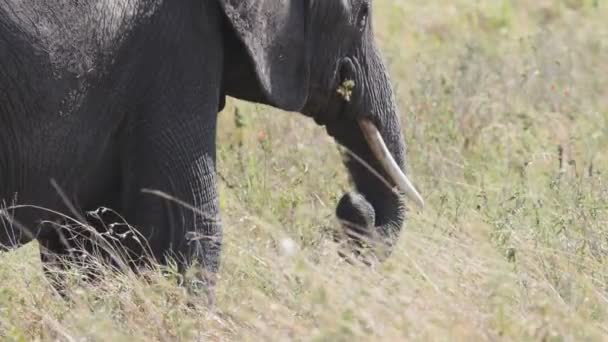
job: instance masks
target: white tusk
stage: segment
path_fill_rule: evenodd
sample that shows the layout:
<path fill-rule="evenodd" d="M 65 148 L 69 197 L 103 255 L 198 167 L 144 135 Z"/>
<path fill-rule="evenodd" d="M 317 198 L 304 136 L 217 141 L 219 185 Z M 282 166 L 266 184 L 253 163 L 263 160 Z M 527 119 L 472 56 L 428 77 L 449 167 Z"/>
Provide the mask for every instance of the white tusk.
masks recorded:
<path fill-rule="evenodd" d="M 415 202 L 421 209 L 424 208 L 424 201 L 422 197 L 401 169 L 392 156 L 376 126 L 370 121 L 366 119 L 360 119 L 358 122 L 365 138 L 370 147 L 373 154 L 377 159 L 385 171 L 397 186 L 399 190 L 403 192 L 406 196 Z"/>

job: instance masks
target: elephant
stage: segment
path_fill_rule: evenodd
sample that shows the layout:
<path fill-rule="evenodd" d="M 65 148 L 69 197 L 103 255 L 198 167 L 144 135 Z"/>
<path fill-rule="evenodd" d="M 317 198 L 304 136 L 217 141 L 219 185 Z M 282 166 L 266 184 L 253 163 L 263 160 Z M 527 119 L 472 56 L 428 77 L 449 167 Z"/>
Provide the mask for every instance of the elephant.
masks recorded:
<path fill-rule="evenodd" d="M 216 142 L 217 118 L 228 96 L 302 114 L 320 124 L 335 141 L 350 151 L 342 158 L 356 190 L 346 193 L 337 204 L 336 215 L 347 231 L 377 241 L 391 250 L 405 221 L 405 197 L 422 207 L 424 200 L 404 172 L 406 147 L 399 114 L 388 71 L 374 37 L 372 21 L 372 0 L 41 0 L 0 0 L 0 201 L 7 209 L 0 211 L 0 243 L 6 251 L 37 239 L 44 264 L 50 265 L 60 257 L 69 257 L 74 250 L 72 237 L 66 238 L 57 213 L 67 212 L 84 217 L 100 208 L 129 223 L 145 245 L 150 260 L 162 264 L 177 256 L 180 269 L 196 265 L 203 285 L 213 287 L 219 267 L 222 237 L 217 185 Z M 135 256 L 144 253 L 143 247 L 124 243 Z M 111 229 L 102 223 L 92 226 L 106 233 Z"/>

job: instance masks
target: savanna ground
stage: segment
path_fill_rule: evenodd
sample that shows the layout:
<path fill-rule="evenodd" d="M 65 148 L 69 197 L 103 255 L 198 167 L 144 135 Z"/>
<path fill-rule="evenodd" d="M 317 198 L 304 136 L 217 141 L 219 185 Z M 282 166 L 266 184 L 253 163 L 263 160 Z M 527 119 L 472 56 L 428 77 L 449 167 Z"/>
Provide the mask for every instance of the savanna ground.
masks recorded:
<path fill-rule="evenodd" d="M 110 276 L 103 284 L 74 286 L 71 304 L 54 296 L 41 272 L 35 245 L 0 257 L 0 336 L 15 341 L 40 340 L 313 340 L 322 341 L 393 340 L 608 340 L 608 155 L 605 150 L 608 144 L 608 4 L 597 0 L 431 1 L 375 0 L 375 27 L 391 71 L 401 107 L 412 175 L 428 202 L 423 213 L 412 212 L 396 250 L 388 262 L 373 268 L 342 262 L 331 233 L 338 225 L 333 214 L 336 201 L 350 187 L 336 147 L 324 131 L 305 118 L 257 105 L 232 101 L 221 115 L 220 146 L 221 202 L 226 233 L 217 309 L 210 313 L 202 300 L 191 307 L 186 294 L 170 279 L 153 274 L 150 284 L 125 276 Z"/>

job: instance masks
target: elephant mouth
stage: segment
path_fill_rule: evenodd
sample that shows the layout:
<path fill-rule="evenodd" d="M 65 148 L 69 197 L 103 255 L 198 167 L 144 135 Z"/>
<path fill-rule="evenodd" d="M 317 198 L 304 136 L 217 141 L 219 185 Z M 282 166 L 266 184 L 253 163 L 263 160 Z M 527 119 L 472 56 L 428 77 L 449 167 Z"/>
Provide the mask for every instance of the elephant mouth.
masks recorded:
<path fill-rule="evenodd" d="M 380 133 L 374 124 L 369 119 L 358 119 L 359 126 L 374 156 L 388 176 L 392 184 L 396 186 L 398 190 L 404 194 L 417 205 L 420 209 L 424 209 L 424 200 L 410 179 L 402 171 L 388 149 Z"/>
<path fill-rule="evenodd" d="M 366 166 L 369 172 L 370 172 L 389 188 L 402 194 L 415 203 L 421 210 L 424 209 L 425 201 L 411 180 L 404 173 L 394 159 L 375 124 L 367 118 L 357 118 L 357 126 L 345 125 L 327 125 L 326 128 L 329 135 L 336 138 L 344 134 L 344 130 L 348 128 L 355 129 L 359 128 L 368 146 L 372 156 L 378 163 L 386 175 L 385 177 L 377 172 L 370 166 Z M 367 165 L 366 161 L 359 156 L 355 155 L 351 152 L 352 157 L 362 164 Z"/>
<path fill-rule="evenodd" d="M 382 176 L 375 174 L 382 181 L 389 184 L 389 188 L 396 187 L 398 191 L 402 193 L 416 204 L 420 209 L 424 209 L 424 200 L 411 181 L 403 172 L 393 157 L 386 145 L 382 136 L 374 123 L 365 117 L 357 115 L 362 109 L 365 113 L 363 96 L 365 92 L 365 87 L 360 74 L 360 64 L 356 58 L 345 57 L 341 60 L 337 74 L 339 83 L 336 90 L 337 94 L 342 98 L 340 112 L 355 115 L 357 124 L 362 133 L 371 151 L 373 156 L 389 178 L 385 180 Z"/>
<path fill-rule="evenodd" d="M 318 125 L 325 126 L 328 134 L 340 142 L 340 137 L 352 136 L 355 130 L 359 129 L 371 152 L 372 156 L 385 173 L 387 179 L 370 168 L 368 169 L 390 188 L 396 190 L 414 202 L 420 209 L 424 209 L 424 200 L 411 181 L 403 172 L 393 157 L 376 125 L 365 115 L 366 109 L 364 96 L 365 88 L 361 73 L 361 67 L 356 57 L 345 57 L 338 61 L 331 84 L 326 105 L 319 108 L 307 108 L 303 111 L 313 118 Z M 325 115 L 315 115 L 315 113 L 325 113 Z M 367 165 L 361 158 L 360 162 Z M 354 159 L 360 159 L 357 155 Z M 344 146 L 348 147 L 348 142 Z"/>

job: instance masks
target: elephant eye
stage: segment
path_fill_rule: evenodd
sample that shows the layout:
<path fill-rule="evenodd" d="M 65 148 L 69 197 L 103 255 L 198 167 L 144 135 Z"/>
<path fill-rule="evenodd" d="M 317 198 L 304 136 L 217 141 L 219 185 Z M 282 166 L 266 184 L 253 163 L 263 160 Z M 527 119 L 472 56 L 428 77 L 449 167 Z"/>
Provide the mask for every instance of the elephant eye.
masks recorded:
<path fill-rule="evenodd" d="M 359 12 L 357 24 L 360 31 L 364 30 L 366 26 L 369 14 L 369 4 L 365 1 L 361 6 Z"/>

